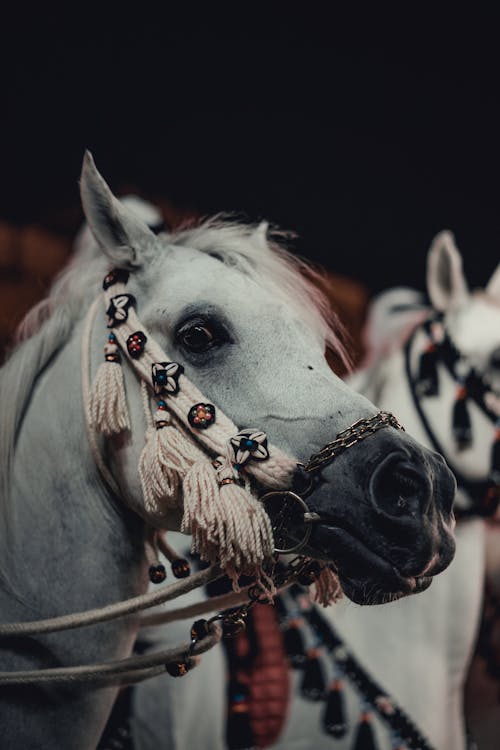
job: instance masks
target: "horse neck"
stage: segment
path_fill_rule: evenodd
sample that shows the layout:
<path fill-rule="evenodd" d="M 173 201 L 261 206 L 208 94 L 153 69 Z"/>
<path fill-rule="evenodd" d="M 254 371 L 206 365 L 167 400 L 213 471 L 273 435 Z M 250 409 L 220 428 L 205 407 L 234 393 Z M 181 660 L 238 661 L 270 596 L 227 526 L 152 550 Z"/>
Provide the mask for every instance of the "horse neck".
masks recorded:
<path fill-rule="evenodd" d="M 18 599 L 29 602 L 30 609 L 47 616 L 98 606 L 139 593 L 146 589 L 143 522 L 119 503 L 113 500 L 99 478 L 86 438 L 80 382 L 80 337 L 76 332 L 37 380 L 19 432 L 12 467 L 10 499 L 12 514 L 9 554 L 4 570 L 18 597 L 11 600 L 16 612 Z"/>

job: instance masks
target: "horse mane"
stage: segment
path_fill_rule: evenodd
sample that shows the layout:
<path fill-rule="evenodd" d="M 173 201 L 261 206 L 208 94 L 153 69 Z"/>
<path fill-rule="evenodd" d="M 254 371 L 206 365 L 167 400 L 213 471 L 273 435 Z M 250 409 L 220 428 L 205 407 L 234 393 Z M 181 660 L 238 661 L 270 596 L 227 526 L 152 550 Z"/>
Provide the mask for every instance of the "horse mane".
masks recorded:
<path fill-rule="evenodd" d="M 0 464 L 1 468 L 0 511 L 8 514 L 9 478 L 16 440 L 36 379 L 68 340 L 75 325 L 89 307 L 109 266 L 109 261 L 93 239 L 86 225 L 75 239 L 75 251 L 70 261 L 57 277 L 46 298 L 29 311 L 16 332 L 14 347 L 0 371 Z M 254 225 L 231 221 L 219 215 L 202 221 L 198 226 L 181 228 L 173 232 L 160 235 L 169 244 L 187 246 L 217 257 L 224 263 L 235 267 L 280 298 L 288 301 L 297 312 L 325 341 L 327 346 L 348 366 L 349 360 L 343 341 L 343 329 L 326 296 L 316 285 L 323 279 L 321 271 L 290 252 L 284 245 L 291 235 L 272 229 L 267 240 Z M 135 198 L 133 208 L 130 197 L 124 201 L 143 219 L 151 222 L 153 207 Z"/>

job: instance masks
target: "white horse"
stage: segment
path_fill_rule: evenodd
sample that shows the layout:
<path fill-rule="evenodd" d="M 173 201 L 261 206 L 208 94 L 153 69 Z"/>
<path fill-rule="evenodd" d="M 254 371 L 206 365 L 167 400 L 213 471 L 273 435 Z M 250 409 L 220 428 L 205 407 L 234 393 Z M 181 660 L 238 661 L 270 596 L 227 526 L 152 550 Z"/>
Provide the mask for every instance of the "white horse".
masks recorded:
<path fill-rule="evenodd" d="M 348 381 L 381 407 L 395 409 L 410 433 L 433 449 L 440 448 L 461 479 L 458 498 L 457 555 L 449 569 L 424 593 L 385 606 L 361 607 L 344 599 L 322 613 L 361 665 L 380 685 L 379 692 L 393 698 L 436 750 L 464 750 L 466 743 L 463 710 L 464 682 L 475 643 L 481 609 L 485 562 L 484 522 L 473 515 L 483 513 L 487 481 L 495 468 L 494 482 L 500 484 L 498 442 L 500 391 L 500 265 L 483 291 L 469 292 L 462 270 L 461 258 L 451 234 L 445 231 L 436 237 L 428 256 L 428 291 L 434 310 L 428 307 L 420 293 L 401 288 L 382 295 L 372 308 L 367 335 L 369 353 L 366 366 Z M 210 654 L 201 668 L 206 678 L 189 678 L 172 698 L 173 687 L 166 696 L 155 681 L 140 687 L 134 694 L 132 728 L 137 750 L 149 750 L 161 746 L 177 750 L 200 747 L 215 750 L 226 748 L 226 666 L 219 652 Z M 301 748 L 353 750 L 362 714 L 369 710 L 371 726 L 378 750 L 420 745 L 406 743 L 379 714 L 349 678 L 344 679 L 343 654 L 331 673 L 342 680 L 347 715 L 345 732 L 339 726 L 335 740 L 323 731 L 324 704 L 304 700 L 299 689 L 301 678 L 295 673 L 293 696 L 280 738 L 271 745 L 278 750 Z M 487 389 L 479 394 L 480 407 L 471 397 L 458 407 L 464 382 L 476 393 L 481 383 Z M 159 634 L 146 633 L 153 643 L 160 640 Z M 205 712 L 200 716 L 196 707 L 204 700 Z M 492 448 L 496 446 L 496 467 L 492 467 Z M 360 739 L 356 749 L 372 747 Z M 469 381 L 472 367 L 480 377 Z M 304 637 L 311 639 L 310 627 Z M 432 325 L 421 325 L 432 318 Z"/>
<path fill-rule="evenodd" d="M 340 350 L 335 330 L 327 322 L 322 301 L 299 273 L 300 263 L 266 239 L 265 229 L 213 222 L 177 234 L 156 236 L 142 219 L 115 199 L 87 154 L 82 175 L 82 196 L 86 217 L 96 242 L 78 257 L 57 282 L 46 303 L 29 316 L 23 328 L 24 339 L 0 371 L 1 400 L 0 609 L 3 624 L 36 620 L 96 607 L 143 592 L 147 588 L 146 532 L 150 526 L 191 531 L 210 560 L 223 549 L 228 568 L 263 564 L 271 542 L 269 521 L 253 494 L 281 486 L 294 467 L 358 419 L 382 426 L 375 407 L 332 374 L 324 358 L 325 341 Z M 316 525 L 302 553 L 335 561 L 345 589 L 362 602 L 367 587 L 376 587 L 381 601 L 421 590 L 451 561 L 454 549 L 451 509 L 455 482 L 443 462 L 404 433 L 384 422 L 385 427 L 324 465 L 306 504 Z M 116 688 L 80 686 L 76 674 L 71 684 L 45 682 L 29 671 L 97 662 L 129 655 L 136 635 L 137 620 L 123 619 L 80 629 L 21 637 L 24 628 L 0 626 L 0 655 L 0 723 L 4 748 L 94 749 L 116 695 Z M 96 378 L 91 408 L 86 401 L 87 365 Z M 198 424 L 210 398 L 215 424 Z M 233 423 L 259 426 L 259 431 L 239 434 Z M 98 370 L 110 326 L 113 333 L 105 348 L 106 360 Z M 106 325 L 101 280 L 105 275 Z M 161 394 L 153 416 L 151 399 Z M 100 441 L 96 428 L 112 435 Z M 120 373 L 118 343 L 125 366 Z M 131 324 L 142 327 L 126 336 Z"/>

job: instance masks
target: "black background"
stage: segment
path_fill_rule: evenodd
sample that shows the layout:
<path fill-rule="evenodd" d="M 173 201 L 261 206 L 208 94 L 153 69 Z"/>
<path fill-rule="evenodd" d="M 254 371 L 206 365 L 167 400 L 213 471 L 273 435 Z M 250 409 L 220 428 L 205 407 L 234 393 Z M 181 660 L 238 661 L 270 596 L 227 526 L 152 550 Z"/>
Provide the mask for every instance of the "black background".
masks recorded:
<path fill-rule="evenodd" d="M 435 232 L 451 227 L 464 254 L 467 274 L 473 285 L 483 285 L 499 260 L 499 21 L 496 11 L 467 13 L 412 10 L 415 5 L 386 6 L 383 13 L 352 4 L 350 13 L 319 13 L 313 3 L 301 3 L 302 12 L 285 5 L 235 4 L 202 11 L 195 5 L 137 5 L 132 9 L 72 5 L 65 13 L 45 5 L 23 6 L 2 23 L 0 113 L 0 217 L 19 224 L 37 222 L 61 231 L 74 230 L 79 222 L 77 180 L 84 147 L 90 147 L 103 174 L 117 192 L 133 186 L 148 196 L 164 195 L 180 207 L 209 212 L 224 210 L 243 212 L 249 219 L 267 218 L 301 235 L 297 250 L 337 271 L 361 280 L 372 292 L 398 282 L 423 287 L 426 250 Z"/>

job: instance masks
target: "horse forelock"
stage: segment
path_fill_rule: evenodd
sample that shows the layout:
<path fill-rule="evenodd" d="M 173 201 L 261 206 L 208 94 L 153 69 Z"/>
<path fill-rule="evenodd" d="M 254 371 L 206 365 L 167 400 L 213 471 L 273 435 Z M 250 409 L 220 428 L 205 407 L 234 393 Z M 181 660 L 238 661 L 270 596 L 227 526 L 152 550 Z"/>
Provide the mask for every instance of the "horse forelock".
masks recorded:
<path fill-rule="evenodd" d="M 265 241 L 258 235 L 257 225 L 240 223 L 218 215 L 203 221 L 199 226 L 185 228 L 166 236 L 172 244 L 188 246 L 219 258 L 224 263 L 235 267 L 262 287 L 268 289 L 273 295 L 283 299 L 298 315 L 307 324 L 325 340 L 326 347 L 336 354 L 346 367 L 350 370 L 350 358 L 345 344 L 346 336 L 344 329 L 325 291 L 327 280 L 323 270 L 289 250 L 287 246 L 294 237 L 293 233 L 274 228 L 269 229 Z"/>

